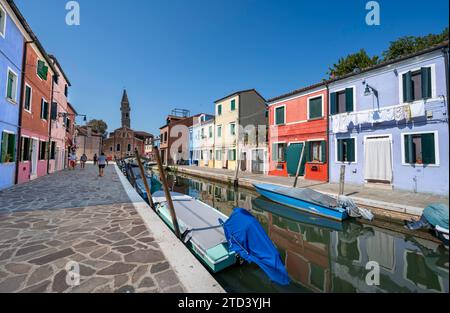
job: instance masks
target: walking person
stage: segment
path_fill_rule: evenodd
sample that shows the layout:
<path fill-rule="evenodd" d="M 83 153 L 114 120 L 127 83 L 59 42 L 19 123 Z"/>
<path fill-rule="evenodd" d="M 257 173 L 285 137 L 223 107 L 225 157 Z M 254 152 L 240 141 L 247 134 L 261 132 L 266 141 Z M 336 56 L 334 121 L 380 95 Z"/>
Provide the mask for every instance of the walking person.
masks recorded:
<path fill-rule="evenodd" d="M 93 161 L 95 166 L 96 165 L 97 165 L 98 158 L 97 154 L 94 154 Z"/>
<path fill-rule="evenodd" d="M 98 158 L 99 176 L 102 177 L 104 176 L 104 171 L 107 161 L 107 159 L 104 153 L 102 152 L 100 156 Z"/>
<path fill-rule="evenodd" d="M 75 170 L 77 157 L 76 156 L 75 152 L 73 151 L 72 151 L 69 156 L 69 169 L 74 170 Z"/>
<path fill-rule="evenodd" d="M 87 163 L 87 158 L 86 154 L 83 153 L 83 154 L 80 159 L 81 169 L 84 169 L 85 167 L 86 161 Z"/>

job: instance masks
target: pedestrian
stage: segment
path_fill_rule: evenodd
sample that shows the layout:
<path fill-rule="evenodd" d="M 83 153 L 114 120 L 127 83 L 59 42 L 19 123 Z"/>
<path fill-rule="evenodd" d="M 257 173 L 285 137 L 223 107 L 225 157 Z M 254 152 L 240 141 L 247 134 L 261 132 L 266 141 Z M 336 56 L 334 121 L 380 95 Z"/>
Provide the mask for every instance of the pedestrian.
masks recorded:
<path fill-rule="evenodd" d="M 83 154 L 80 159 L 81 169 L 84 169 L 85 167 L 86 161 L 87 163 L 87 158 L 86 154 L 83 153 Z"/>
<path fill-rule="evenodd" d="M 97 161 L 98 159 L 97 154 L 94 154 L 93 161 L 95 166 L 96 164 L 97 166 Z"/>
<path fill-rule="evenodd" d="M 75 152 L 73 151 L 72 151 L 69 156 L 69 169 L 75 170 L 77 157 L 76 156 Z"/>
<path fill-rule="evenodd" d="M 104 171 L 107 161 L 107 159 L 104 153 L 102 152 L 100 156 L 98 158 L 99 176 L 102 177 L 104 176 Z"/>

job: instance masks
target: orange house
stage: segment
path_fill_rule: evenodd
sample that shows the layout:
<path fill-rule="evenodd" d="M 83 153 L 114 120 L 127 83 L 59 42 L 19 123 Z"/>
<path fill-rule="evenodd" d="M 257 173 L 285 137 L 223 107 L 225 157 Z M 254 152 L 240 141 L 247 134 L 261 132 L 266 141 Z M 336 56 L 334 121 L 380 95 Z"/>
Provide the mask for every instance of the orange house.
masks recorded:
<path fill-rule="evenodd" d="M 306 179 L 322 181 L 328 181 L 328 162 L 327 158 L 328 144 L 327 126 L 328 106 L 328 93 L 325 83 L 320 83 L 285 94 L 268 100 L 269 114 L 269 175 L 288 176 L 295 176 L 299 166 L 301 155 L 302 160 L 298 174 Z"/>

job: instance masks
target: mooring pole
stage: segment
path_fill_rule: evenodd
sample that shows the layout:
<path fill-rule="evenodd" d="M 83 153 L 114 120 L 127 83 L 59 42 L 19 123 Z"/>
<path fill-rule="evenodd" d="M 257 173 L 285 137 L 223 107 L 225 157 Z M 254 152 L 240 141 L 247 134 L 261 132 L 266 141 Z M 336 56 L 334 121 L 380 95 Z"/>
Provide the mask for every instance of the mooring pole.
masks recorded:
<path fill-rule="evenodd" d="M 238 154 L 238 150 L 236 146 L 236 162 L 235 160 L 236 166 L 235 175 L 233 184 L 235 188 L 237 188 L 239 184 L 238 180 L 238 176 L 240 167 L 241 159 L 240 161 L 240 156 Z M 239 157 L 239 161 L 238 159 Z"/>
<path fill-rule="evenodd" d="M 303 145 L 298 165 L 294 182 L 293 187 L 296 188 L 297 186 L 298 179 L 300 172 L 303 159 L 304 152 L 305 148 L 305 146 Z"/>
<path fill-rule="evenodd" d="M 345 176 L 345 165 L 341 165 L 340 170 L 340 175 L 339 188 L 339 192 L 338 197 L 344 194 Z"/>
<path fill-rule="evenodd" d="M 154 147 L 158 168 L 160 172 L 160 176 L 163 186 L 167 202 L 171 216 L 174 229 L 176 236 L 181 239 L 181 235 L 176 214 L 171 196 L 167 180 L 161 160 L 158 147 Z"/>
<path fill-rule="evenodd" d="M 140 168 L 141 177 L 142 177 L 145 188 L 147 193 L 147 197 L 149 202 L 152 209 L 156 209 L 155 208 L 152 197 L 151 190 L 148 184 L 147 178 L 145 174 L 145 171 L 143 167 L 139 153 L 137 149 L 135 149 L 135 153 L 139 168 Z"/>

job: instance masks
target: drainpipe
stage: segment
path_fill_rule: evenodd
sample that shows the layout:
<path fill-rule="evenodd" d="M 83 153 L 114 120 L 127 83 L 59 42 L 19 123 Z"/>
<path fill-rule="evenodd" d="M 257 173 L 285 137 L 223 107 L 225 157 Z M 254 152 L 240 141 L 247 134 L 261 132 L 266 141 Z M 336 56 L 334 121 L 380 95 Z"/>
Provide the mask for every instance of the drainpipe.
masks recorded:
<path fill-rule="evenodd" d="M 50 113 L 49 126 L 49 136 L 47 150 L 47 175 L 50 174 L 50 155 L 49 150 L 51 147 L 51 137 L 52 122 L 51 111 Z M 53 104 L 54 96 L 54 79 L 56 75 L 57 77 L 57 73 L 54 73 L 54 75 L 52 75 L 51 96 L 50 105 L 50 112 L 51 110 L 51 108 Z"/>
<path fill-rule="evenodd" d="M 450 94 L 449 87 L 449 49 L 450 48 L 446 47 L 442 49 L 442 51 L 444 56 L 445 64 L 446 85 L 447 109 L 447 122 L 449 130 L 450 132 L 450 126 L 448 122 L 449 106 L 449 98 Z"/>
<path fill-rule="evenodd" d="M 15 184 L 18 184 L 19 170 L 19 166 L 22 150 L 21 144 L 22 130 L 22 121 L 23 105 L 25 94 L 25 83 L 26 67 L 27 45 L 35 42 L 33 41 L 25 41 L 24 46 L 22 62 L 22 68 L 21 87 L 21 91 L 19 105 L 18 137 L 17 141 L 18 143 L 16 159 L 15 182 Z"/>

